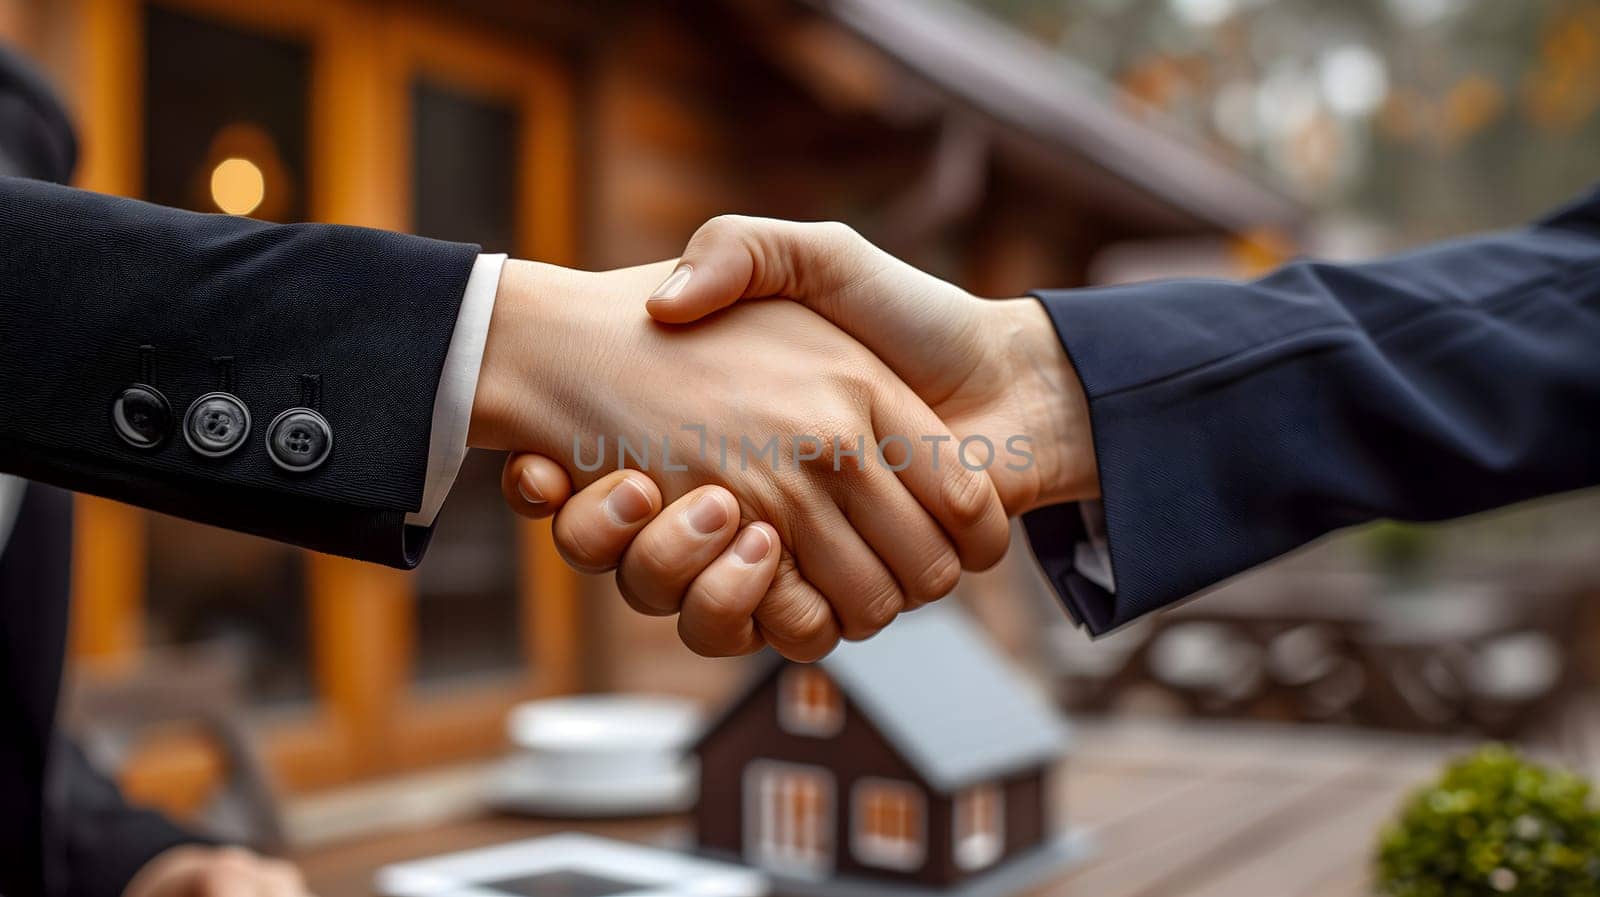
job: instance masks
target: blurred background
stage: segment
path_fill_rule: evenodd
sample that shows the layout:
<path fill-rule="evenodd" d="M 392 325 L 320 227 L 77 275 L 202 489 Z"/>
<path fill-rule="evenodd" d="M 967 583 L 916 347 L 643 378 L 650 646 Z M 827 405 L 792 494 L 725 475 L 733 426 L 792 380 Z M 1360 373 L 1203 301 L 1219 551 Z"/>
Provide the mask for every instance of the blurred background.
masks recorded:
<path fill-rule="evenodd" d="M 847 221 L 897 254 L 985 295 L 1180 275 L 1247 277 L 1302 253 L 1354 259 L 1472 230 L 1518 224 L 1587 188 L 1600 173 L 1600 3 L 1593 0 L 706 0 L 696 3 L 294 0 L 0 0 L 0 36 L 37 59 L 60 87 L 84 136 L 78 185 L 201 211 L 370 225 L 471 242 L 530 258 L 600 269 L 672 256 L 703 219 L 724 212 Z M 413 575 L 325 557 L 95 499 L 79 499 L 71 721 L 135 796 L 183 814 L 216 813 L 218 797 L 246 770 L 242 813 L 300 843 L 357 835 L 392 813 L 327 802 L 364 783 L 467 766 L 505 753 L 505 714 L 521 700 L 576 692 L 649 689 L 715 702 L 740 682 L 740 663 L 696 659 L 678 644 L 671 622 L 631 616 L 606 580 L 572 576 L 556 560 L 545 528 L 511 519 L 497 495 L 498 456 L 472 456 L 447 503 L 428 561 Z M 1093 644 L 1069 625 L 1020 543 L 1007 565 L 964 582 L 960 597 L 1080 721 L 1156 720 L 1177 739 L 1221 719 L 1318 726 L 1344 740 L 1408 733 L 1516 739 L 1580 765 L 1600 759 L 1595 596 L 1600 587 L 1600 500 L 1581 494 L 1446 527 L 1383 524 L 1340 536 L 1226 586 L 1217 594 Z"/>

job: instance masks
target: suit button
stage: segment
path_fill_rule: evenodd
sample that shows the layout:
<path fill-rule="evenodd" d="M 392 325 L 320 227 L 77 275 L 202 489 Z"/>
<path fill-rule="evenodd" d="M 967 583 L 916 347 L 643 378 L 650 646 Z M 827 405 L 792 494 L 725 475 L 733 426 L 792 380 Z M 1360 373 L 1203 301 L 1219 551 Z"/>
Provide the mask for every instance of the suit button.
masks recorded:
<path fill-rule="evenodd" d="M 191 404 L 184 418 L 183 433 L 185 440 L 195 452 L 208 457 L 221 457 L 230 454 L 243 444 L 251 426 L 250 414 L 242 401 L 232 394 L 224 392 L 212 392 L 198 398 Z"/>
<path fill-rule="evenodd" d="M 129 445 L 141 449 L 152 449 L 161 445 L 169 435 L 173 418 L 170 406 L 161 392 L 152 386 L 136 383 L 125 388 L 114 401 L 112 411 L 114 428 L 118 436 Z"/>
<path fill-rule="evenodd" d="M 330 454 L 333 439 L 330 425 L 322 415 L 310 408 L 298 407 L 289 409 L 279 414 L 270 425 L 266 436 L 267 450 L 273 461 L 281 468 L 292 473 L 303 473 L 319 467 Z"/>

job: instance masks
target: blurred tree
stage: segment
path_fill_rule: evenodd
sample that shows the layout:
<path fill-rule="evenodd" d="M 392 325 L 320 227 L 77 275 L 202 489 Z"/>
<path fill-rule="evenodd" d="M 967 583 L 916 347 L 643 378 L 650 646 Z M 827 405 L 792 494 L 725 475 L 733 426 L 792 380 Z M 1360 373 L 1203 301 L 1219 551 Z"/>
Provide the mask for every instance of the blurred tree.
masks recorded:
<path fill-rule="evenodd" d="M 1523 221 L 1600 177 L 1595 148 L 1600 142 L 1600 0 L 1350 0 L 1337 4 L 1308 0 L 970 0 L 1099 72 L 1144 111 L 1173 120 L 1228 152 L 1261 163 L 1317 207 L 1382 223 L 1394 244 Z"/>

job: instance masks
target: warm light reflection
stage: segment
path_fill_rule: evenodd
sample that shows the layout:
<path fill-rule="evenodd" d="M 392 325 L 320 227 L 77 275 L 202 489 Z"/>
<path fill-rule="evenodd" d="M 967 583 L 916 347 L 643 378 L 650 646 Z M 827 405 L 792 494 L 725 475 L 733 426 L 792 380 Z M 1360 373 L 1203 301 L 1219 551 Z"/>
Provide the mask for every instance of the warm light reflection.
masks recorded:
<path fill-rule="evenodd" d="M 248 215 L 260 206 L 265 197 L 265 180 L 262 170 L 253 162 L 245 158 L 232 157 L 223 160 L 213 169 L 210 182 L 211 196 L 217 207 L 226 213 L 234 215 Z"/>

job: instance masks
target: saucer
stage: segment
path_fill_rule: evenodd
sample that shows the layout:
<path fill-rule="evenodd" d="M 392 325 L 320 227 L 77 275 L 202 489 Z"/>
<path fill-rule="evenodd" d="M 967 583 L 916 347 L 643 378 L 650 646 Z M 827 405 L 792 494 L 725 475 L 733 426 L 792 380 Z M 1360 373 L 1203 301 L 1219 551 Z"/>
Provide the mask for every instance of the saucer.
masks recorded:
<path fill-rule="evenodd" d="M 697 798 L 699 768 L 693 759 L 682 760 L 673 767 L 611 777 L 574 777 L 562 770 L 545 767 L 536 757 L 516 756 L 507 759 L 491 777 L 490 792 L 491 803 L 499 809 L 515 813 L 566 818 L 605 818 L 673 814 L 691 810 Z"/>

